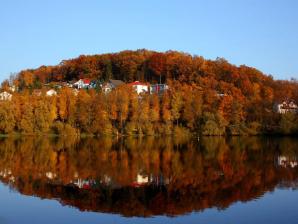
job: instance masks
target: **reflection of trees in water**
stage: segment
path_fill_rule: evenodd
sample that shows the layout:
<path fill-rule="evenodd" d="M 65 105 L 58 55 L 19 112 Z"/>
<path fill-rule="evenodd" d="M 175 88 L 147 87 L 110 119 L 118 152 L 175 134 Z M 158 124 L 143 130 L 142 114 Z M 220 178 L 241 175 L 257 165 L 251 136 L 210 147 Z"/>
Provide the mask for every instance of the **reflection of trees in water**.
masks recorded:
<path fill-rule="evenodd" d="M 43 198 L 58 198 L 61 203 L 71 205 L 83 210 L 87 210 L 118 213 L 128 216 L 146 216 L 162 214 L 176 215 L 212 207 L 225 208 L 235 201 L 246 201 L 262 196 L 264 192 L 273 190 L 276 186 L 295 187 L 298 174 L 296 168 L 280 166 L 277 161 L 277 157 L 292 158 L 297 155 L 298 141 L 291 139 L 281 139 L 277 140 L 253 138 L 204 138 L 199 142 L 183 139 L 175 139 L 139 138 L 135 139 L 131 138 L 117 140 L 108 138 L 99 140 L 90 138 L 82 139 L 29 139 L 2 139 L 0 145 L 0 171 L 1 180 L 22 193 L 30 195 L 36 195 Z"/>

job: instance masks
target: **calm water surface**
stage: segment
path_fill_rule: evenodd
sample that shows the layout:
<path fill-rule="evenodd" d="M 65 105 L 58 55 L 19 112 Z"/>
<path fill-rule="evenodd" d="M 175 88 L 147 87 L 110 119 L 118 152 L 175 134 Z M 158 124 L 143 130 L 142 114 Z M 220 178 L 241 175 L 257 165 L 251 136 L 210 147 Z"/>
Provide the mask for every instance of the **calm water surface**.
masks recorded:
<path fill-rule="evenodd" d="M 298 140 L 289 138 L 272 139 L 268 138 L 204 138 L 199 141 L 191 139 L 152 138 L 132 139 L 80 139 L 33 139 L 29 138 L 11 139 L 0 139 L 0 223 L 61 223 L 65 224 L 86 223 L 235 223 L 298 223 L 298 165 L 297 161 L 298 151 Z"/>

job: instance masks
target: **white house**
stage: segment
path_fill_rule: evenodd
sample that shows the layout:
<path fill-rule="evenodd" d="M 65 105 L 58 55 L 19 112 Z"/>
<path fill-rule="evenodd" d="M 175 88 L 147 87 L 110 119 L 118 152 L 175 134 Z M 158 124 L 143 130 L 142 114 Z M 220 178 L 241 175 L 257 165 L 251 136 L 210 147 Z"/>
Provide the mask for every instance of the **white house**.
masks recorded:
<path fill-rule="evenodd" d="M 88 79 L 81 79 L 79 80 L 73 84 L 73 86 L 79 89 L 85 88 L 89 88 L 89 87 L 91 83 L 92 82 Z"/>
<path fill-rule="evenodd" d="M 132 86 L 138 94 L 145 93 L 149 92 L 149 86 L 148 84 L 139 82 L 140 81 L 136 81 L 134 82 L 127 84 L 131 86 Z"/>
<path fill-rule="evenodd" d="M 0 95 L 0 100 L 5 101 L 10 101 L 12 98 L 12 94 L 9 93 L 5 91 L 3 92 L 1 92 Z"/>
<path fill-rule="evenodd" d="M 57 92 L 55 90 L 51 89 L 47 91 L 46 94 L 48 96 L 52 96 L 57 95 Z"/>
<path fill-rule="evenodd" d="M 277 103 L 275 106 L 275 108 L 276 112 L 280 114 L 293 113 L 298 113 L 298 107 L 296 103 L 292 100 L 287 100 L 280 103 Z"/>
<path fill-rule="evenodd" d="M 15 85 L 11 85 L 9 88 L 9 89 L 11 92 L 15 92 L 17 88 L 16 87 Z"/>

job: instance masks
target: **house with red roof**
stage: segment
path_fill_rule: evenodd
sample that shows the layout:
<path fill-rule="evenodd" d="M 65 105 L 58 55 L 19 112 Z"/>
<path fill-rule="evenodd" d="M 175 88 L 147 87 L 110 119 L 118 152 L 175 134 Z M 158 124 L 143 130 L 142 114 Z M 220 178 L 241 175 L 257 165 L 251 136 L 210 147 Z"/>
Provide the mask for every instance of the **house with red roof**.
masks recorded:
<path fill-rule="evenodd" d="M 91 84 L 91 80 L 86 78 L 82 79 L 81 79 L 74 83 L 73 86 L 79 89 L 85 88 L 89 88 L 90 84 Z"/>
<path fill-rule="evenodd" d="M 134 81 L 136 82 L 129 83 L 128 85 L 132 86 L 138 94 L 145 93 L 149 92 L 149 84 L 140 82 L 138 81 Z"/>

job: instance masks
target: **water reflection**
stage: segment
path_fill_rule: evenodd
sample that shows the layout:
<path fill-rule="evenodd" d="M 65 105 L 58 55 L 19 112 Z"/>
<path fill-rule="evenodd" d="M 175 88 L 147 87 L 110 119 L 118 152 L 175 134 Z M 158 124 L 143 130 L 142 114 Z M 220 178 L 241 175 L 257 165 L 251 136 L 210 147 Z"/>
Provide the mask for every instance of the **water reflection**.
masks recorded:
<path fill-rule="evenodd" d="M 61 204 L 73 206 L 83 211 L 95 211 L 120 214 L 124 216 L 144 216 L 165 215 L 174 216 L 213 207 L 223 209 L 238 201 L 247 201 L 260 197 L 266 192 L 271 191 L 277 187 L 287 187 L 296 188 L 298 175 L 297 163 L 298 141 L 293 139 L 230 138 L 203 138 L 198 142 L 187 139 L 161 139 L 155 138 L 129 139 L 71 139 L 23 138 L 21 139 L 2 139 L 0 143 L 0 180 L 22 194 L 58 200 Z"/>

